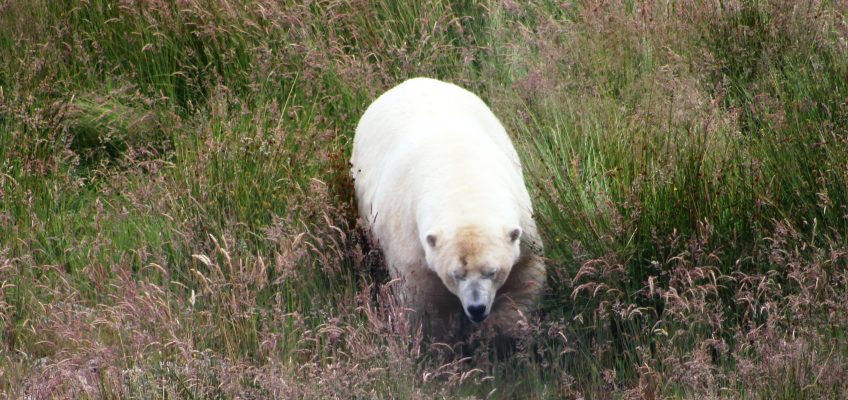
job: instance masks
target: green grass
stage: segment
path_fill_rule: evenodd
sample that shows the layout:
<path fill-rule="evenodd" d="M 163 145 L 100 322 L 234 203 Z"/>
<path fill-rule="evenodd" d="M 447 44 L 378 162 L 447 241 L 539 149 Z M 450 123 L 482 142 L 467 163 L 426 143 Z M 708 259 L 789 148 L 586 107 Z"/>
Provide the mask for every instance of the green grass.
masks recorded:
<path fill-rule="evenodd" d="M 848 55 L 844 5 L 828 2 L 769 1 L 700 3 L 559 1 L 507 2 L 284 2 L 229 0 L 124 2 L 63 0 L 0 4 L 0 319 L 0 391 L 12 398 L 238 397 L 321 398 L 516 398 L 703 398 L 841 398 L 848 392 L 848 294 Z M 407 324 L 392 298 L 385 268 L 357 225 L 347 167 L 353 131 L 360 116 L 376 95 L 407 78 L 422 75 L 452 81 L 479 93 L 507 127 L 521 156 L 545 247 L 550 282 L 543 304 L 515 353 L 504 358 L 479 338 L 463 350 L 429 343 Z"/>

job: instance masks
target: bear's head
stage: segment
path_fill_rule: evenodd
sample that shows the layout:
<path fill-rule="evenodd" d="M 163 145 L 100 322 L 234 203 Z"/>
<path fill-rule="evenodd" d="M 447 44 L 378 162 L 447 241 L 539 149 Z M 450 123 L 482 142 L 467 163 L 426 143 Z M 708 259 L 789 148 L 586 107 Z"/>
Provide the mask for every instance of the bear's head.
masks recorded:
<path fill-rule="evenodd" d="M 523 230 L 516 226 L 504 226 L 488 229 L 477 226 L 468 226 L 453 230 L 437 230 L 428 232 L 422 239 L 428 267 L 436 273 L 447 288 L 460 299 L 465 314 L 474 322 L 481 322 L 488 316 L 492 308 L 497 292 L 507 279 L 520 254 L 520 238 Z"/>

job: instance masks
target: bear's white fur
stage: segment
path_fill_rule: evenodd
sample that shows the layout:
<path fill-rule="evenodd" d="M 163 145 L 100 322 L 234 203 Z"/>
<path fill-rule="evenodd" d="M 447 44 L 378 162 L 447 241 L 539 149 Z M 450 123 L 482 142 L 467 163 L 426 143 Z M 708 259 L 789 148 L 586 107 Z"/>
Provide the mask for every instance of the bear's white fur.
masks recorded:
<path fill-rule="evenodd" d="M 431 330 L 442 334 L 448 327 L 440 326 L 465 315 L 471 320 L 496 327 L 500 332 L 510 332 L 536 304 L 545 278 L 544 266 L 538 254 L 542 246 L 533 220 L 531 201 L 524 183 L 520 160 L 504 128 L 484 102 L 474 94 L 455 85 L 428 78 L 415 78 L 406 81 L 386 92 L 371 104 L 359 122 L 354 140 L 351 163 L 359 212 L 371 234 L 382 250 L 393 278 L 400 278 L 401 286 L 398 293 L 404 305 L 429 318 Z"/>

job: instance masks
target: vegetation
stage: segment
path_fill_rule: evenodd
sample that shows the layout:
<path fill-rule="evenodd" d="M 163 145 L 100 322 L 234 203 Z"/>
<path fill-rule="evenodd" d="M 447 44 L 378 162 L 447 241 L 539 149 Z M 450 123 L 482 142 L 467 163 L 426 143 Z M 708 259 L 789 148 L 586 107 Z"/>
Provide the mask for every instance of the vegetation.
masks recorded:
<path fill-rule="evenodd" d="M 848 391 L 848 11 L 844 2 L 779 0 L 691 2 L 588 0 L 367 2 L 239 0 L 36 0 L 0 2 L 0 392 L 11 398 L 439 398 L 450 397 L 495 398 L 844 398 Z M 455 82 L 481 95 L 506 125 L 520 151 L 546 247 L 550 289 L 523 342 L 507 357 L 492 352 L 483 337 L 466 346 L 430 343 L 404 321 L 379 256 L 357 226 L 347 168 L 351 138 L 359 116 L 375 96 L 406 78 L 423 75 Z"/>

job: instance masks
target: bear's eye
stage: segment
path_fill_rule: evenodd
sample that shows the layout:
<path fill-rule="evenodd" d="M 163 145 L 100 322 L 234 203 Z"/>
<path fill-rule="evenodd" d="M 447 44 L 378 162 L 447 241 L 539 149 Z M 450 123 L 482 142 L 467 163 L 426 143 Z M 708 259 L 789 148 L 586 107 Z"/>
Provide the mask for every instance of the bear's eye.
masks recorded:
<path fill-rule="evenodd" d="M 453 271 L 451 274 L 455 280 L 461 280 L 465 279 L 466 275 L 466 271 L 462 270 L 455 270 L 457 271 Z"/>
<path fill-rule="evenodd" d="M 485 279 L 489 279 L 495 276 L 496 272 L 496 270 L 492 269 L 482 270 L 481 276 Z"/>

